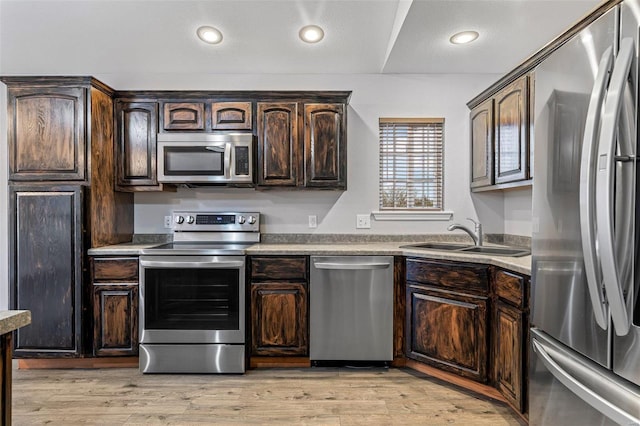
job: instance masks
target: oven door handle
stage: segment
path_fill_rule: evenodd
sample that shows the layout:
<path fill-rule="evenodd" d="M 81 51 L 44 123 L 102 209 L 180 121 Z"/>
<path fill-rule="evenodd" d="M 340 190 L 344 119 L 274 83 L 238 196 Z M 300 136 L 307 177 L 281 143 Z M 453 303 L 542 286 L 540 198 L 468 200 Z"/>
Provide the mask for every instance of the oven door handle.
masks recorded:
<path fill-rule="evenodd" d="M 168 261 L 154 260 L 144 260 L 140 259 L 140 265 L 145 267 L 168 268 L 209 268 L 213 269 L 220 268 L 240 268 L 244 266 L 244 261 L 218 261 L 212 262 L 190 261 L 178 261 L 172 260 Z"/>

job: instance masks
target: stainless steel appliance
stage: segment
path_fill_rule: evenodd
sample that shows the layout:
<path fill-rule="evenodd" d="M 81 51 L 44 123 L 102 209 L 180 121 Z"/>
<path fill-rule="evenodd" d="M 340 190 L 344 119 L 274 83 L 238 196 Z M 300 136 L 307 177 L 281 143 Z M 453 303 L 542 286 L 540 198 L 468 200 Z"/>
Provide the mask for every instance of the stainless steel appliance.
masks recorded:
<path fill-rule="evenodd" d="M 142 250 L 140 258 L 140 306 L 139 310 L 140 346 L 140 370 L 144 373 L 243 373 L 245 368 L 245 247 L 260 241 L 260 213 L 204 212 L 173 212 L 174 225 L 173 242 Z"/>
<path fill-rule="evenodd" d="M 639 234 L 635 230 L 640 214 L 636 204 L 637 184 L 636 167 L 638 120 L 638 43 L 640 4 L 639 0 L 626 0 L 604 14 L 543 61 L 535 70 L 533 224 L 532 258 L 530 382 L 529 413 L 531 425 L 575 425 L 640 424 L 640 305 L 637 264 Z"/>
<path fill-rule="evenodd" d="M 197 184 L 251 184 L 253 180 L 253 135 L 249 133 L 159 133 L 157 137 L 157 165 L 159 182 Z"/>
<path fill-rule="evenodd" d="M 338 257 L 312 256 L 310 276 L 310 358 L 311 362 L 322 361 L 393 361 L 393 256 L 342 256 Z"/>

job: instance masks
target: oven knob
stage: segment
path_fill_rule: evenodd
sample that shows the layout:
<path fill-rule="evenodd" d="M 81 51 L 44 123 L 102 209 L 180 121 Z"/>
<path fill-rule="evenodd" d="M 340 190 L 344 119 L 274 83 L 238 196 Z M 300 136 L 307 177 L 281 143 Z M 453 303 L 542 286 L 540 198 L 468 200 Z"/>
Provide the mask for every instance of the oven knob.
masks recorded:
<path fill-rule="evenodd" d="M 189 224 L 193 224 L 195 222 L 195 218 L 192 216 L 187 216 L 186 218 L 186 222 Z"/>
<path fill-rule="evenodd" d="M 253 216 L 249 216 L 248 220 L 249 224 L 255 224 L 256 222 L 256 218 Z"/>
<path fill-rule="evenodd" d="M 240 224 L 244 224 L 246 220 L 244 216 L 239 216 L 238 219 L 238 223 Z"/>
<path fill-rule="evenodd" d="M 184 221 L 184 217 L 179 215 L 175 217 L 175 222 L 178 224 L 182 224 Z"/>

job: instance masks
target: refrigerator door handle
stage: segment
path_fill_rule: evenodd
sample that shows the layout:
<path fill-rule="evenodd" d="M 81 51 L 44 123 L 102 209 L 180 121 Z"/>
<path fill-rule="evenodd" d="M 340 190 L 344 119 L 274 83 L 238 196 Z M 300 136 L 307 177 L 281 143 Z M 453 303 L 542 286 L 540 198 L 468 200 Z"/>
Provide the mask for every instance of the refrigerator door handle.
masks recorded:
<path fill-rule="evenodd" d="M 601 271 L 596 252 L 595 205 L 594 200 L 596 151 L 597 147 L 596 143 L 603 103 L 606 93 L 609 72 L 613 61 L 612 47 L 608 47 L 603 54 L 600 61 L 589 103 L 585 125 L 581 163 L 579 192 L 580 208 L 580 225 L 582 241 L 582 247 L 585 270 L 590 298 L 596 323 L 604 330 L 608 329 L 607 306 L 601 286 Z"/>
<path fill-rule="evenodd" d="M 616 334 L 621 337 L 629 333 L 630 325 L 629 317 L 626 307 L 615 256 L 614 243 L 614 187 L 616 143 L 616 133 L 626 84 L 634 54 L 634 44 L 632 38 L 624 38 L 620 44 L 620 49 L 614 65 L 608 92 L 606 97 L 598 149 L 596 185 L 596 203 L 599 207 L 596 211 L 597 237 L 602 274 L 611 316 Z"/>
<path fill-rule="evenodd" d="M 637 416 L 636 411 L 638 394 L 627 386 L 619 379 L 613 377 L 609 371 L 598 371 L 597 367 L 590 366 L 583 363 L 567 350 L 554 344 L 548 343 L 544 335 L 535 329 L 531 329 L 531 340 L 532 348 L 538 358 L 555 378 L 572 392 L 593 407 L 617 423 L 630 425 L 639 424 L 640 420 Z"/>

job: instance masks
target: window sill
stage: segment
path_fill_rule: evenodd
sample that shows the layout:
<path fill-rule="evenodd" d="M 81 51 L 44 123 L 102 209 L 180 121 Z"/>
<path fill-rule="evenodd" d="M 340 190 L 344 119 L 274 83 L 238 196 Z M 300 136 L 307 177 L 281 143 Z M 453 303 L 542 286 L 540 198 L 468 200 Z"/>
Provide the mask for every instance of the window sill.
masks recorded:
<path fill-rule="evenodd" d="M 376 221 L 448 221 L 452 219 L 453 213 L 452 211 L 375 211 L 371 213 Z"/>

